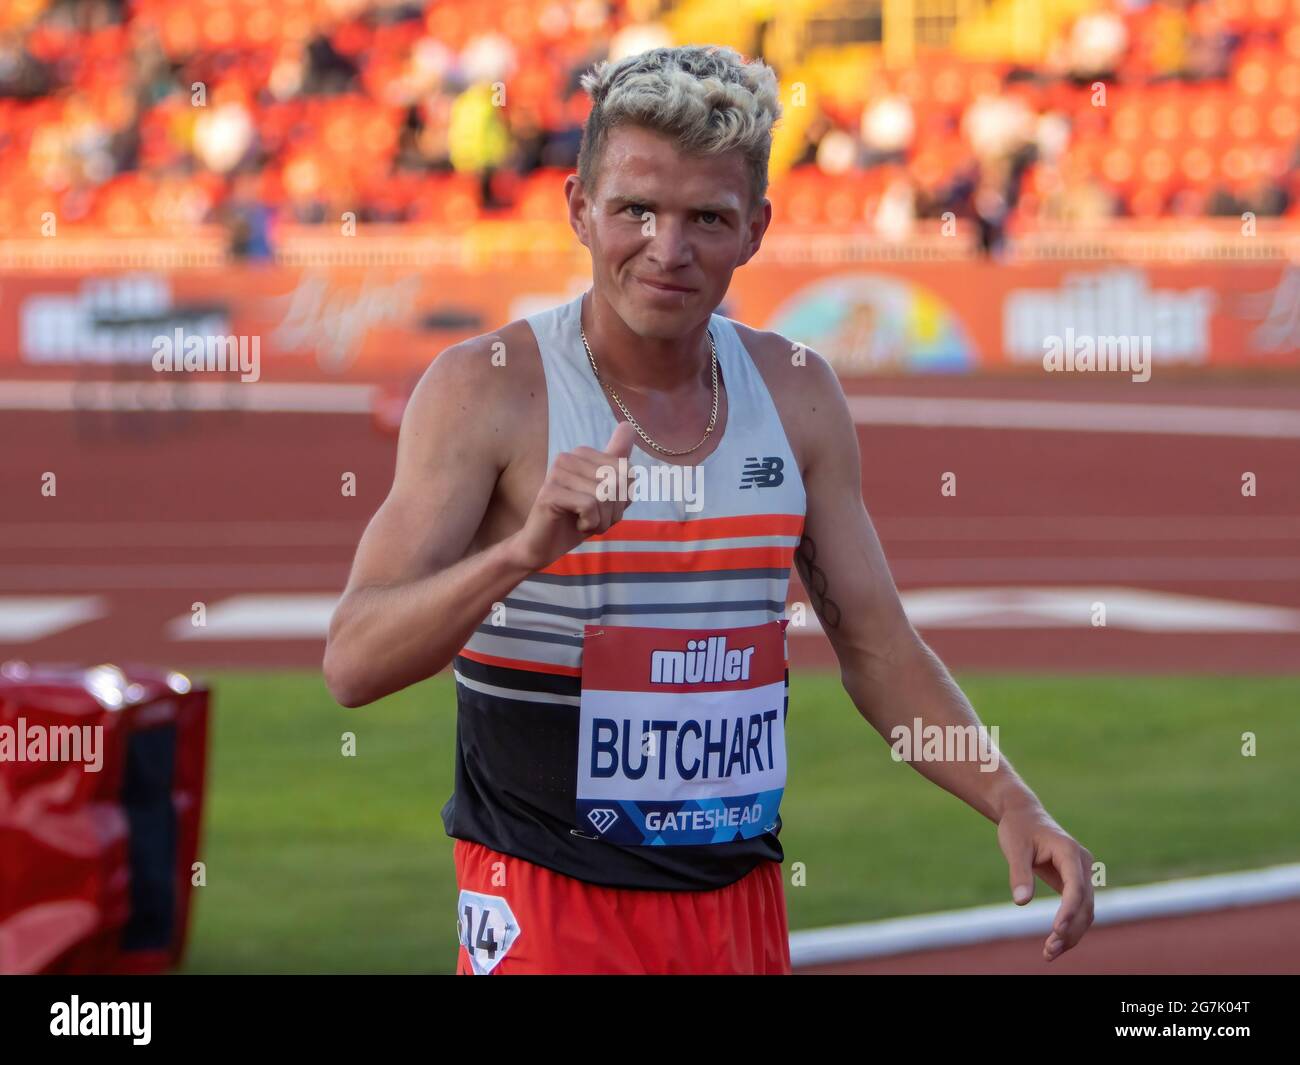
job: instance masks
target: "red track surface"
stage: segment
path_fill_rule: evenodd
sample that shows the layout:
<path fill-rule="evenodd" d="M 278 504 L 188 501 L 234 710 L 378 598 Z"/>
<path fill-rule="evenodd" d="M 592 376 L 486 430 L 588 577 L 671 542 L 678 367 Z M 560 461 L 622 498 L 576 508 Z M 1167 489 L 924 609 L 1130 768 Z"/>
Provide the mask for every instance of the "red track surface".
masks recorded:
<path fill-rule="evenodd" d="M 1300 900 L 1092 928 L 1076 948 L 1049 964 L 1041 958 L 1042 937 L 1012 939 L 945 950 L 932 950 L 876 959 L 802 969 L 803 974 L 855 974 L 894 975 L 939 974 L 972 975 L 1041 974 L 1056 975 L 1103 974 L 1300 974 Z"/>

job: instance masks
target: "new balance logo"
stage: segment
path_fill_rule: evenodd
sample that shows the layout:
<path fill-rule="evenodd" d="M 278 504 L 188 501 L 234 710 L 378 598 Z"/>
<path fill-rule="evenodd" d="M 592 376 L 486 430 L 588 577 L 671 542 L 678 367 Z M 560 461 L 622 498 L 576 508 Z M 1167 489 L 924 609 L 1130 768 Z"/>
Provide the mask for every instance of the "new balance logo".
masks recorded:
<path fill-rule="evenodd" d="M 590 810 L 588 818 L 599 833 L 604 834 L 617 820 L 619 816 L 616 811 L 606 808 Z"/>
<path fill-rule="evenodd" d="M 746 461 L 742 471 L 741 489 L 772 487 L 780 486 L 784 480 L 783 468 L 784 464 L 783 459 L 777 456 L 758 458 L 750 455 Z"/>

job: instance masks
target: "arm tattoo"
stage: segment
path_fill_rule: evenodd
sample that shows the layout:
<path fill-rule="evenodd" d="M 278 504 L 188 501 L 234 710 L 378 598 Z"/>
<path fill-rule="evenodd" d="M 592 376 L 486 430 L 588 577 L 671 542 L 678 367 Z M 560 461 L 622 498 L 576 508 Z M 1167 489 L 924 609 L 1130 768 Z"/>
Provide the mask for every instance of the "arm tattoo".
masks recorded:
<path fill-rule="evenodd" d="M 841 619 L 840 607 L 827 595 L 828 582 L 824 571 L 815 564 L 816 552 L 815 542 L 803 535 L 795 554 L 795 562 L 803 582 L 809 593 L 817 613 L 826 628 L 837 629 Z"/>

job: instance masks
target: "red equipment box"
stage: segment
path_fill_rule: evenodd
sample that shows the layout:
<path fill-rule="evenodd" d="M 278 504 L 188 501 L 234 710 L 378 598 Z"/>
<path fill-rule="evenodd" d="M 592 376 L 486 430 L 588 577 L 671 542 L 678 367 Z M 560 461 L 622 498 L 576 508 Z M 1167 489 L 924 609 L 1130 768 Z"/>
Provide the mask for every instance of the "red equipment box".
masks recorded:
<path fill-rule="evenodd" d="M 0 667 L 0 973 L 153 973 L 175 966 L 182 956 L 189 920 L 192 868 L 197 856 L 204 788 L 209 690 L 179 673 L 144 668 L 41 666 L 9 661 Z"/>

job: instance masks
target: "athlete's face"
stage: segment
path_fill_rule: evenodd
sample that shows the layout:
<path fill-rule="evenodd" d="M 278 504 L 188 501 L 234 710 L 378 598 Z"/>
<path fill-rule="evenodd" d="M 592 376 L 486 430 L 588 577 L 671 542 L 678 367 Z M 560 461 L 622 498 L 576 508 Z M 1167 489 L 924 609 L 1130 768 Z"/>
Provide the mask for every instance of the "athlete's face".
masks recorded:
<path fill-rule="evenodd" d="M 740 151 L 705 157 L 681 154 L 672 138 L 639 126 L 621 126 L 609 132 L 598 167 L 599 175 L 594 195 L 588 195 L 573 174 L 566 185 L 571 226 L 591 253 L 595 286 L 633 332 L 646 338 L 673 339 L 698 325 L 719 306 L 728 289 L 733 271 L 756 254 L 771 217 L 771 205 L 766 199 L 751 209 L 752 191 L 746 166 Z"/>

